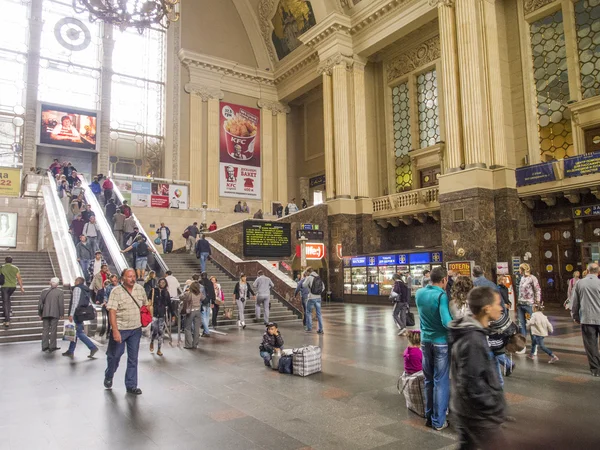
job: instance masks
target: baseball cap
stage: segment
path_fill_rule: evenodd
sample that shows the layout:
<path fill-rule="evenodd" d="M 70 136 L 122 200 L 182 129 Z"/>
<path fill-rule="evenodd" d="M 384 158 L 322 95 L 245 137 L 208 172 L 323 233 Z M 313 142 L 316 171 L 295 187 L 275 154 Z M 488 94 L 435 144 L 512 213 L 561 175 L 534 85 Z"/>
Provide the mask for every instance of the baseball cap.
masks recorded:
<path fill-rule="evenodd" d="M 265 326 L 267 327 L 265 328 L 276 327 L 278 326 L 276 322 L 268 322 Z"/>

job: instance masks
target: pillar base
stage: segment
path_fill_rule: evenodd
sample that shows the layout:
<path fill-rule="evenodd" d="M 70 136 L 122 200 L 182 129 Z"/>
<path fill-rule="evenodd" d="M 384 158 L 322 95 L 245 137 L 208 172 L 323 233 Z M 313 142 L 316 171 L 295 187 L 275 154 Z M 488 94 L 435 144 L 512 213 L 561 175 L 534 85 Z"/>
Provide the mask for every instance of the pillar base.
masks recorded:
<path fill-rule="evenodd" d="M 339 195 L 335 196 L 335 199 L 349 199 L 353 198 L 349 195 Z"/>

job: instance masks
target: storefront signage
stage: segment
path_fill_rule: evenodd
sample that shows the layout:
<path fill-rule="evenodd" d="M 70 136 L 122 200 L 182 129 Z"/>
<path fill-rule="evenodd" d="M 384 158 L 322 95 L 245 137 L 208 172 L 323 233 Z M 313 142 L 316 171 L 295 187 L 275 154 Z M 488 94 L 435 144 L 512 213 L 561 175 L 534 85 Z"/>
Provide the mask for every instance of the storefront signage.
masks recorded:
<path fill-rule="evenodd" d="M 600 173 L 600 152 L 592 153 L 566 158 L 564 160 L 564 174 L 566 178 Z"/>
<path fill-rule="evenodd" d="M 324 240 L 324 232 L 319 230 L 307 230 L 301 229 L 303 230 L 297 230 L 296 233 L 296 238 L 299 239 L 302 237 L 305 237 L 310 240 Z"/>
<path fill-rule="evenodd" d="M 291 253 L 291 225 L 288 223 L 255 221 L 244 221 L 243 226 L 243 248 L 244 256 L 251 257 L 289 257 Z"/>
<path fill-rule="evenodd" d="M 552 181 L 556 181 L 556 175 L 554 171 L 554 166 L 553 162 L 544 163 L 518 168 L 516 170 L 516 182 L 518 187 Z"/>
<path fill-rule="evenodd" d="M 309 179 L 309 188 L 313 188 L 317 186 L 324 185 L 325 185 L 325 175 L 321 175 L 319 176 L 313 177 Z"/>
<path fill-rule="evenodd" d="M 383 255 L 377 257 L 377 265 L 381 266 L 392 265 L 396 265 L 397 263 L 397 255 Z"/>
<path fill-rule="evenodd" d="M 442 261 L 442 253 L 440 252 L 432 252 L 431 255 L 431 262 L 434 263 L 438 263 Z"/>
<path fill-rule="evenodd" d="M 515 274 L 519 273 L 519 269 L 521 262 L 521 257 L 517 256 L 513 256 L 511 259 L 512 265 L 512 273 Z"/>
<path fill-rule="evenodd" d="M 13 197 L 17 197 L 20 195 L 21 175 L 21 170 L 17 168 L 6 168 L 2 167 L 0 170 L 0 196 Z"/>
<path fill-rule="evenodd" d="M 406 265 L 408 262 L 408 255 L 406 254 L 402 254 L 398 255 L 398 264 L 401 265 Z"/>
<path fill-rule="evenodd" d="M 410 264 L 427 264 L 431 262 L 431 254 L 428 252 L 424 253 L 415 253 L 409 254 L 409 260 Z"/>
<path fill-rule="evenodd" d="M 308 241 L 305 245 L 306 259 L 309 260 L 318 260 L 322 259 L 325 255 L 325 245 L 322 243 L 308 243 Z M 301 245 L 296 245 L 296 256 L 301 258 Z"/>
<path fill-rule="evenodd" d="M 336 254 L 339 260 L 340 258 L 340 261 L 343 257 L 343 247 L 341 243 L 337 243 L 335 249 L 336 247 Z"/>
<path fill-rule="evenodd" d="M 367 266 L 376 266 L 377 264 L 377 258 L 375 256 L 371 256 L 367 258 Z"/>
<path fill-rule="evenodd" d="M 575 218 L 589 217 L 596 216 L 600 216 L 600 205 L 591 205 L 587 206 L 583 206 L 572 208 L 573 216 Z"/>
<path fill-rule="evenodd" d="M 447 262 L 447 270 L 454 272 L 456 276 L 463 276 L 472 277 L 472 268 L 475 262 L 471 261 L 456 261 L 452 262 Z"/>
<path fill-rule="evenodd" d="M 357 256 L 359 257 L 355 257 L 351 258 L 351 264 L 353 267 L 360 266 L 366 266 L 367 264 L 367 257 L 365 256 Z"/>

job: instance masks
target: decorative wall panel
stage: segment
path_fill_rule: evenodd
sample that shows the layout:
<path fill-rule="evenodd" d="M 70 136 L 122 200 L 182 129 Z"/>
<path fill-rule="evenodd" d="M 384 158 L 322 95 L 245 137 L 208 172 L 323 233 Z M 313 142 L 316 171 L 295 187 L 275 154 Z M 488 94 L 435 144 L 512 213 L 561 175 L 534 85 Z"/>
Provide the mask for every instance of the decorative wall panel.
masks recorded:
<path fill-rule="evenodd" d="M 400 192 L 408 190 L 412 187 L 412 176 L 410 158 L 409 153 L 412 147 L 412 139 L 410 125 L 410 107 L 408 81 L 396 86 L 392 90 L 393 125 L 396 174 L 396 192 Z"/>

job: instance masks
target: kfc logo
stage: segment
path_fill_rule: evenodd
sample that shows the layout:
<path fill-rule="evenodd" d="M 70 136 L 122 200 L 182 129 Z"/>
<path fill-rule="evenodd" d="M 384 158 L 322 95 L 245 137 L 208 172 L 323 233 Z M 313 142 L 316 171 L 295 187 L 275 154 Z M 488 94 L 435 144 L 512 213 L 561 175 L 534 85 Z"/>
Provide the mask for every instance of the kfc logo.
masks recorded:
<path fill-rule="evenodd" d="M 238 168 L 231 166 L 225 166 L 225 173 L 226 181 L 229 183 L 233 183 L 237 181 Z"/>

